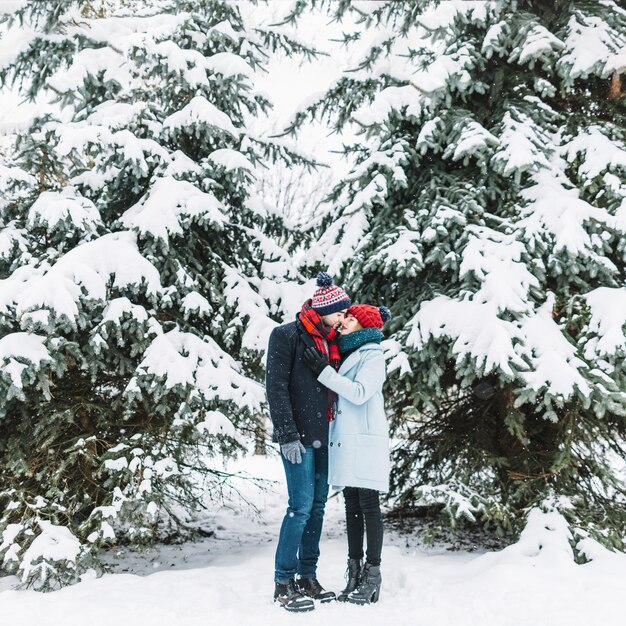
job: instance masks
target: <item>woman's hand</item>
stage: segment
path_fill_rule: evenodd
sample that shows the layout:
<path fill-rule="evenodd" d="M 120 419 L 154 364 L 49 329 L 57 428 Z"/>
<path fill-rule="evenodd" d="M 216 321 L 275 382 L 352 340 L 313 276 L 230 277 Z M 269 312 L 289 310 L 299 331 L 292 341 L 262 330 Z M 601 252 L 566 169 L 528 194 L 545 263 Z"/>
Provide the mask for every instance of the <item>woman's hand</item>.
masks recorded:
<path fill-rule="evenodd" d="M 309 347 L 304 350 L 303 356 L 305 364 L 314 372 L 317 377 L 325 367 L 329 365 L 329 361 L 326 355 L 311 347 Z"/>

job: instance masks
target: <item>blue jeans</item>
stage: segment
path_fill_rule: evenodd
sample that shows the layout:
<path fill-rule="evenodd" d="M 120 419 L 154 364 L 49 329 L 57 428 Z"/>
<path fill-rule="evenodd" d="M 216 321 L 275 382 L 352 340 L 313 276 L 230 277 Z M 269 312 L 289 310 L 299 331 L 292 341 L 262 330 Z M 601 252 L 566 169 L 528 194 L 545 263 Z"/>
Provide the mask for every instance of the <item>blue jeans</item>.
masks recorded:
<path fill-rule="evenodd" d="M 328 494 L 328 448 L 324 446 L 317 448 L 306 446 L 306 452 L 302 456 L 302 464 L 293 464 L 281 456 L 285 470 L 288 494 L 288 508 L 281 527 L 275 559 L 275 582 L 285 583 L 297 574 L 304 578 L 315 578 L 317 563 L 320 553 L 319 548 L 325 505 Z"/>

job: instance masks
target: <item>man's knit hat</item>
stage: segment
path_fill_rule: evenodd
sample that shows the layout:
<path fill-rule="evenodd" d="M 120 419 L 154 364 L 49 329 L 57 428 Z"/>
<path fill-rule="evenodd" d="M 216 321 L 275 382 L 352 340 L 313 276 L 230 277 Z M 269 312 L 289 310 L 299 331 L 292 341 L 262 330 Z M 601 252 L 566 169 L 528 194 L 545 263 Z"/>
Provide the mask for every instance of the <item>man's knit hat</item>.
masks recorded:
<path fill-rule="evenodd" d="M 392 319 L 391 311 L 383 306 L 379 307 L 363 304 L 357 304 L 349 307 L 346 315 L 350 315 L 354 316 L 363 328 L 374 328 L 381 329 L 386 322 Z"/>
<path fill-rule="evenodd" d="M 333 284 L 333 280 L 331 276 L 324 272 L 320 272 L 317 276 L 317 283 L 318 287 L 313 296 L 311 306 L 318 314 L 324 316 L 347 309 L 351 304 L 351 300 L 344 290 L 340 287 Z"/>

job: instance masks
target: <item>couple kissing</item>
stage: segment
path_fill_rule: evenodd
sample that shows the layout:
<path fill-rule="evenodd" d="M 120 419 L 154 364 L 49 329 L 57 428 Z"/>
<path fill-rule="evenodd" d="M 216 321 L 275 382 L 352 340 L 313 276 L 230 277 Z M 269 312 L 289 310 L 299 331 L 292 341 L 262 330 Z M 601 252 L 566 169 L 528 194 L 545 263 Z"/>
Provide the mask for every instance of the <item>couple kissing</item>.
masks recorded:
<path fill-rule="evenodd" d="M 383 538 L 383 527 L 379 494 L 389 490 L 389 437 L 382 390 L 387 373 L 381 344 L 383 325 L 392 318 L 388 309 L 367 304 L 353 304 L 349 296 L 323 271 L 317 277 L 317 289 L 292 322 L 276 327 L 269 337 L 266 371 L 266 390 L 273 429 L 273 441 L 279 444 L 285 473 L 288 501 L 276 548 L 274 601 L 286 610 L 298 612 L 314 610 L 316 602 L 342 601 L 360 605 L 378 601 L 382 579 L 380 569 Z M 316 577 L 325 505 L 330 485 L 344 492 L 348 558 L 347 585 L 339 594 L 324 589 Z"/>

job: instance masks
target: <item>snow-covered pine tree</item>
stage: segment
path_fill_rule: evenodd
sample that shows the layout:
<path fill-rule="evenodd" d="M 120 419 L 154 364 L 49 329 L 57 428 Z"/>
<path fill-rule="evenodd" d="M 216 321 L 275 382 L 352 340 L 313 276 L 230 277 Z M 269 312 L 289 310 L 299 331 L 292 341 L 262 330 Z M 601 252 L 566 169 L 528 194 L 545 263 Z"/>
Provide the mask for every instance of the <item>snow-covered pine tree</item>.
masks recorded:
<path fill-rule="evenodd" d="M 17 157 L 0 171 L 3 195 L 0 205 L 0 552 L 2 568 L 44 588 L 74 580 L 99 547 L 119 541 L 141 542 L 180 531 L 205 498 L 218 495 L 226 475 L 211 465 L 210 457 L 236 451 L 246 433 L 252 433 L 264 399 L 259 355 L 275 318 L 280 319 L 289 277 L 295 275 L 288 256 L 269 235 L 280 230 L 280 221 L 254 193 L 254 170 L 277 159 L 299 164 L 306 162 L 286 148 L 248 132 L 247 119 L 264 114 L 271 103 L 254 88 L 254 77 L 273 50 L 307 54 L 312 51 L 279 28 L 257 28 L 244 4 L 218 0 L 189 1 L 181 0 L 65 0 L 54 2 L 25 2 L 11 17 L 12 26 L 24 28 L 24 44 L 0 71 L 3 82 L 19 85 L 25 96 L 41 101 L 50 98 L 54 105 L 17 139 Z"/>
<path fill-rule="evenodd" d="M 504 529 L 522 521 L 529 505 L 556 505 L 575 525 L 586 528 L 604 541 L 623 546 L 626 517 L 624 462 L 626 455 L 626 237 L 626 99 L 622 85 L 626 63 L 626 11 L 613 1 L 519 2 L 343 2 L 326 4 L 338 20 L 350 10 L 361 19 L 359 31 L 345 34 L 345 44 L 362 59 L 321 98 L 295 116 L 291 131 L 310 116 L 329 117 L 339 133 L 346 124 L 360 125 L 362 141 L 350 151 L 357 164 L 334 191 L 334 202 L 310 258 L 341 277 L 355 300 L 388 305 L 395 316 L 386 345 L 390 378 L 386 392 L 397 438 L 392 483 L 399 505 L 442 504 L 450 520 L 492 520 Z"/>

